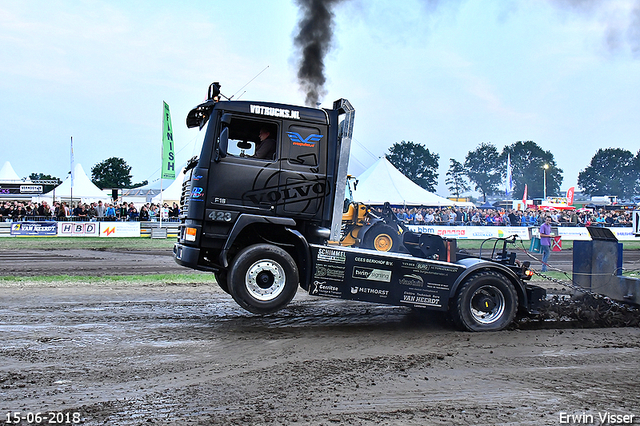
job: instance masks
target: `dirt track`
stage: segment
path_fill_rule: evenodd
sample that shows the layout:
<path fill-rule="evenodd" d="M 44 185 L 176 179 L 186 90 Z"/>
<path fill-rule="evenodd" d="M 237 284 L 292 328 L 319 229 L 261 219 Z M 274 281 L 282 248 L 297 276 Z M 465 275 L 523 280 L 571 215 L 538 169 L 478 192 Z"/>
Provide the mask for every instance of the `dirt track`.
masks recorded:
<path fill-rule="evenodd" d="M 374 425 L 493 424 L 556 425 L 567 419 L 564 414 L 592 415 L 595 425 L 606 412 L 640 417 L 639 375 L 640 328 L 576 329 L 553 321 L 541 329 L 516 329 L 495 333 L 467 333 L 456 331 L 441 316 L 421 317 L 407 309 L 315 298 L 299 292 L 290 307 L 276 314 L 258 318 L 244 311 L 216 286 L 198 285 L 195 273 L 193 285 L 99 287 L 80 284 L 16 286 L 6 282 L 0 285 L 0 313 L 3 344 L 0 349 L 0 422 L 4 422 L 9 411 L 78 414 L 82 424 L 92 425 L 323 424 Z M 168 253 L 121 253 L 89 252 L 84 255 L 120 263 L 116 271 L 150 268 L 164 273 L 163 262 L 174 268 Z M 80 271 L 76 262 L 62 256 L 48 262 L 49 271 Z M 84 271 L 115 270 L 98 259 L 86 262 Z M 31 266 L 27 274 L 36 274 L 37 266 Z"/>

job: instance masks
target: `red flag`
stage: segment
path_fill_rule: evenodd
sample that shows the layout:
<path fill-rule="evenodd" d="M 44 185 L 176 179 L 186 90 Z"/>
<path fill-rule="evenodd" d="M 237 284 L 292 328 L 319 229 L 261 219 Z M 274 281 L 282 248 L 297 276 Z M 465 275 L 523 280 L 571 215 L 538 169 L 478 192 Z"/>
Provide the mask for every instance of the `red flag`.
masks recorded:
<path fill-rule="evenodd" d="M 567 205 L 571 206 L 573 204 L 574 198 L 574 187 L 570 187 L 567 192 L 566 196 L 567 200 Z"/>
<path fill-rule="evenodd" d="M 524 192 L 522 201 L 526 209 L 527 203 L 527 184 L 525 184 Z"/>

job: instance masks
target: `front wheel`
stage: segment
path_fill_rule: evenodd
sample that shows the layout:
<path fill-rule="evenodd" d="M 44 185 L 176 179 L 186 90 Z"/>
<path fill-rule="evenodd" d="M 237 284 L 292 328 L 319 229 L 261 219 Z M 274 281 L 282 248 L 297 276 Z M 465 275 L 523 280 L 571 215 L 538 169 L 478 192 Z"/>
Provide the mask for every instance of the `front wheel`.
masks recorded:
<path fill-rule="evenodd" d="M 508 326 L 515 319 L 518 301 L 514 286 L 504 275 L 493 271 L 485 271 L 476 273 L 467 278 L 458 292 L 451 311 L 452 319 L 458 327 L 471 331 L 496 331 L 501 330 Z"/>
<path fill-rule="evenodd" d="M 287 305 L 293 298 L 297 290 L 299 279 L 298 268 L 292 257 L 284 250 L 277 246 L 268 244 L 257 244 L 245 248 L 239 252 L 232 262 L 228 280 L 230 293 L 236 302 L 245 309 L 255 314 L 264 314 L 278 311 Z"/>

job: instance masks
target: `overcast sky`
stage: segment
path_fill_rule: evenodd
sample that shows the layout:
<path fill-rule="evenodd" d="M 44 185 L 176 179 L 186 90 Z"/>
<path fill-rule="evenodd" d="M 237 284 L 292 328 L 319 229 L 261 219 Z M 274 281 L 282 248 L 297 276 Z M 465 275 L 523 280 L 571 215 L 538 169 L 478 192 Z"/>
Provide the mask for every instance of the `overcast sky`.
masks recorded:
<path fill-rule="evenodd" d="M 440 156 L 439 195 L 448 196 L 444 181 L 451 157 L 463 162 L 467 152 L 488 141 L 500 149 L 517 141 L 531 140 L 554 154 L 558 166 L 564 170 L 563 191 L 576 184 L 578 173 L 586 167 L 599 148 L 624 148 L 636 153 L 640 146 L 640 0 L 458 0 L 425 0 L 385 1 L 345 0 L 335 8 L 334 44 L 326 59 L 327 94 L 322 99 L 325 108 L 341 96 L 350 100 L 356 110 L 351 172 L 359 175 L 394 143 L 404 140 L 421 143 Z M 70 140 L 73 136 L 75 160 L 89 174 L 94 165 L 110 157 L 122 157 L 132 168 L 133 182 L 159 179 L 163 100 L 170 105 L 179 164 L 197 153 L 203 134 L 184 125 L 187 112 L 204 99 L 209 82 L 220 81 L 223 94 L 241 99 L 303 104 L 305 98 L 296 81 L 298 53 L 292 42 L 299 16 L 297 4 L 291 0 L 203 1 L 0 0 L 0 165 L 9 160 L 20 178 L 36 171 L 65 179 L 70 169 Z M 267 67 L 251 84 L 239 89 Z"/>

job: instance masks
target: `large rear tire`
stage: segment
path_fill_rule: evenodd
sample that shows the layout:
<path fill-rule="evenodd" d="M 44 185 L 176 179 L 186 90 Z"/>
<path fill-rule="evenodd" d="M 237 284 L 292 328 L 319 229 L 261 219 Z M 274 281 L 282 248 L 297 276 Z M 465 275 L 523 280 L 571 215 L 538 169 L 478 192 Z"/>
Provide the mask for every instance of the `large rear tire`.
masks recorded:
<path fill-rule="evenodd" d="M 399 252 L 400 240 L 397 229 L 387 224 L 379 222 L 367 230 L 363 238 L 361 247 L 378 251 L 387 252 Z"/>
<path fill-rule="evenodd" d="M 451 310 L 451 315 L 454 322 L 459 328 L 471 331 L 497 331 L 509 326 L 515 317 L 518 304 L 518 299 L 514 286 L 503 274 L 493 271 L 484 271 L 473 274 L 465 280 L 458 292 Z"/>
<path fill-rule="evenodd" d="M 258 314 L 272 313 L 285 307 L 292 299 L 296 293 L 299 281 L 299 275 L 297 265 L 291 256 L 284 250 L 274 245 L 268 244 L 258 244 L 243 248 L 233 260 L 230 270 L 228 282 L 230 294 L 239 305 L 250 312 Z"/>

